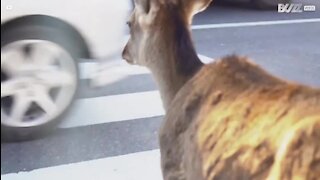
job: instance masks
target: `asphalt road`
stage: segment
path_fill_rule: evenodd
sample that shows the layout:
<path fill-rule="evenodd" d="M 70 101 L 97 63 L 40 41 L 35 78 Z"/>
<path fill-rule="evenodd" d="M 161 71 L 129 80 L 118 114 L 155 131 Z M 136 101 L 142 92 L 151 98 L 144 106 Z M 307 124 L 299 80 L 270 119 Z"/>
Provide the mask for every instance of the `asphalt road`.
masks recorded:
<path fill-rule="evenodd" d="M 163 112 L 157 89 L 149 72 L 142 68 L 129 66 L 119 59 L 115 59 L 109 69 L 110 82 L 103 88 L 93 89 L 88 86 L 88 75 L 84 72 L 94 64 L 90 62 L 84 62 L 80 64 L 83 75 L 80 85 L 80 92 L 76 103 L 60 128 L 54 133 L 49 136 L 37 140 L 26 142 L 1 144 L 1 177 L 5 180 L 28 179 L 32 180 L 55 179 L 103 179 L 126 180 L 160 179 L 159 155 L 157 139 L 157 132 L 162 120 Z M 272 11 L 259 11 L 248 8 L 226 7 L 219 7 L 215 6 L 196 16 L 194 25 L 201 25 L 222 24 L 220 28 L 208 28 L 193 30 L 193 37 L 198 53 L 205 56 L 216 59 L 231 54 L 237 54 L 250 57 L 253 61 L 259 64 L 272 73 L 286 79 L 304 84 L 320 87 L 320 21 L 309 23 L 289 23 L 273 25 L 247 26 L 241 23 L 251 22 L 320 18 L 320 5 L 316 12 L 293 14 L 282 14 Z M 240 23 L 234 27 L 224 27 L 225 23 Z"/>
<path fill-rule="evenodd" d="M 320 39 L 319 35 L 320 29 L 319 21 L 314 23 L 288 24 L 284 24 L 265 26 L 251 26 L 223 28 L 196 30 L 193 31 L 194 40 L 198 53 L 211 57 L 216 58 L 222 57 L 231 54 L 237 54 L 250 57 L 254 61 L 262 66 L 272 73 L 286 79 L 309 85 L 320 86 L 320 58 Z M 195 18 L 195 24 L 237 23 L 242 22 L 280 21 L 284 20 L 301 19 L 320 18 L 320 10 L 313 12 L 285 14 L 278 13 L 277 11 L 259 11 L 245 8 L 233 7 L 220 7 L 214 6 L 199 15 Z M 316 7 L 320 7 L 320 2 L 318 2 Z"/>

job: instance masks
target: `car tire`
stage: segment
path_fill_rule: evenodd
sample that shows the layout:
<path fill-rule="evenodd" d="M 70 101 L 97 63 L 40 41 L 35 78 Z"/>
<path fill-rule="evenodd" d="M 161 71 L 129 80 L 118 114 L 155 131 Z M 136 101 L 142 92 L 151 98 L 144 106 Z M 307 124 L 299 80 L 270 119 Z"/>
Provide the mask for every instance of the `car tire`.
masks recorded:
<path fill-rule="evenodd" d="M 21 141 L 34 139 L 40 137 L 49 133 L 56 128 L 68 111 L 74 101 L 75 96 L 77 92 L 78 80 L 79 78 L 77 61 L 81 55 L 81 49 L 83 44 L 79 43 L 79 39 L 75 38 L 71 32 L 67 32 L 62 29 L 44 24 L 18 24 L 14 26 L 5 27 L 1 27 L 1 55 L 4 48 L 9 44 L 26 40 L 38 40 L 41 42 L 51 43 L 62 49 L 67 54 L 69 54 L 73 61 L 67 62 L 71 65 L 70 68 L 76 70 L 72 72 L 72 77 L 76 77 L 72 87 L 74 90 L 74 92 L 70 92 L 68 99 L 67 104 L 64 109 L 59 111 L 53 118 L 44 123 L 32 126 L 13 126 L 3 123 L 2 118 L 3 120 L 3 108 L 5 108 L 6 104 L 10 103 L 10 99 L 6 101 L 1 97 L 1 142 L 10 141 Z M 1 87 L 3 82 L 5 82 L 10 77 L 2 70 L 1 66 Z M 12 105 L 12 98 L 11 103 Z"/>

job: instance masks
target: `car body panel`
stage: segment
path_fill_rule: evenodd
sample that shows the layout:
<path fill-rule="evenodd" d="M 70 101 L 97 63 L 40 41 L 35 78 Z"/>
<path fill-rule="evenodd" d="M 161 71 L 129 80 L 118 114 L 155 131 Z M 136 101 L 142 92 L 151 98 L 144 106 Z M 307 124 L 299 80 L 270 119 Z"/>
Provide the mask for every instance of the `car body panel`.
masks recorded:
<path fill-rule="evenodd" d="M 122 48 L 124 35 L 126 28 L 125 22 L 131 9 L 131 1 L 127 0 L 89 0 L 91 1 L 54 0 L 1 0 L 1 22 L 2 24 L 15 18 L 31 15 L 45 15 L 58 18 L 66 22 L 76 28 L 84 38 L 87 43 L 92 54 L 96 58 L 102 58 L 107 57 L 117 52 Z"/>

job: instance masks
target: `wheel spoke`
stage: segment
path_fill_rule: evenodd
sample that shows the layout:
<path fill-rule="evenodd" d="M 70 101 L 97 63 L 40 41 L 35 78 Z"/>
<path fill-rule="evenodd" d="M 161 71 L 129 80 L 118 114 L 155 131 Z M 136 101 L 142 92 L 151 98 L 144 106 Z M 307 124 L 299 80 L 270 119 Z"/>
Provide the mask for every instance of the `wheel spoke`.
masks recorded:
<path fill-rule="evenodd" d="M 1 82 L 1 98 L 8 96 L 10 96 L 16 94 L 18 90 L 17 85 L 18 87 L 19 80 L 15 79 L 11 79 L 6 81 Z"/>
<path fill-rule="evenodd" d="M 3 50 L 3 52 L 1 52 L 1 69 L 10 74 L 15 74 L 20 68 L 24 66 L 25 62 L 24 63 L 25 58 L 21 52 L 17 50 L 7 49 L 9 50 Z"/>
<path fill-rule="evenodd" d="M 37 43 L 31 44 L 31 46 L 30 59 L 36 64 L 41 66 L 46 65 L 51 65 L 55 63 L 56 62 L 56 58 L 58 58 L 60 52 L 59 52 L 55 46 L 47 42 L 42 42 L 44 43 Z"/>
<path fill-rule="evenodd" d="M 42 90 L 39 89 L 36 96 L 35 101 L 38 105 L 39 106 L 49 115 L 54 115 L 52 114 L 56 113 L 57 107 L 53 100 L 50 96 L 48 92 L 45 90 L 44 89 Z"/>
<path fill-rule="evenodd" d="M 21 95 L 17 95 L 19 96 L 15 96 L 15 97 L 11 112 L 11 120 L 13 121 L 20 122 L 24 119 L 23 118 L 27 111 L 30 107 L 31 103 L 30 99 L 27 98 Z"/>
<path fill-rule="evenodd" d="M 59 69 L 54 69 L 56 70 L 51 70 L 44 72 L 38 73 L 37 76 L 39 78 L 45 82 L 45 84 L 46 84 L 51 87 L 60 87 L 67 86 L 75 84 L 75 79 L 71 73 L 66 72 Z"/>

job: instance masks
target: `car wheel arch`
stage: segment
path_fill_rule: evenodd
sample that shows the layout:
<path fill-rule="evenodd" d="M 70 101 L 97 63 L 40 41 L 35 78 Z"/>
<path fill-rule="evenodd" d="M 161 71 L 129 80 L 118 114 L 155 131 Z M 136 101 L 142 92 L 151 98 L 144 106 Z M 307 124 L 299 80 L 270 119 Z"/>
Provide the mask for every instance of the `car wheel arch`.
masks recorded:
<path fill-rule="evenodd" d="M 78 45 L 80 45 L 81 49 L 81 58 L 88 58 L 92 57 L 92 56 L 89 45 L 88 44 L 84 37 L 74 26 L 67 22 L 63 20 L 56 17 L 45 15 L 29 15 L 25 16 L 21 16 L 13 19 L 8 20 L 1 24 L 1 40 L 4 32 L 11 29 L 19 27 L 34 25 L 43 26 L 49 27 L 61 30 L 63 31 L 77 40 Z"/>

